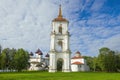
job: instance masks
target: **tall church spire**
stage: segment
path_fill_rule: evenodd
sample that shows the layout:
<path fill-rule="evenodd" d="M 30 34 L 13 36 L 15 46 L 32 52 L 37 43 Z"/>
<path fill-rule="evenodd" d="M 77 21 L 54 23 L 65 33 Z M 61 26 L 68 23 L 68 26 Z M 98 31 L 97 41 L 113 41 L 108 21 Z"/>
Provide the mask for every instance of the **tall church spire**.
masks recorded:
<path fill-rule="evenodd" d="M 63 19 L 62 13 L 62 9 L 60 4 L 59 6 L 59 10 L 57 18 L 53 19 L 53 21 L 63 21 L 68 22 L 68 20 L 64 18 Z"/>
<path fill-rule="evenodd" d="M 62 9 L 60 4 L 59 9 L 59 13 L 58 18 L 62 18 Z"/>

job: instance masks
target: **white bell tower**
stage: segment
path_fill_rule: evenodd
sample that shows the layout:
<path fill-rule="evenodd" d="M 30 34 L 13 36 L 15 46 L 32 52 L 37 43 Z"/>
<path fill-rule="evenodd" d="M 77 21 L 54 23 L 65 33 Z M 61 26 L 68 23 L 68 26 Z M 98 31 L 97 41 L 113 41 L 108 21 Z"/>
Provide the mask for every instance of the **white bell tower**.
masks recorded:
<path fill-rule="evenodd" d="M 64 19 L 62 15 L 61 4 L 59 8 L 59 13 L 58 17 L 53 20 L 52 23 L 51 39 L 50 48 L 49 54 L 50 54 L 49 70 L 49 72 L 56 72 L 57 70 L 57 61 L 60 60 L 62 61 L 62 66 L 61 68 L 62 72 L 69 72 L 71 71 L 70 64 L 71 52 L 69 46 L 69 37 L 70 35 L 68 31 L 68 25 L 69 23 L 67 19 L 66 21 L 65 17 Z"/>

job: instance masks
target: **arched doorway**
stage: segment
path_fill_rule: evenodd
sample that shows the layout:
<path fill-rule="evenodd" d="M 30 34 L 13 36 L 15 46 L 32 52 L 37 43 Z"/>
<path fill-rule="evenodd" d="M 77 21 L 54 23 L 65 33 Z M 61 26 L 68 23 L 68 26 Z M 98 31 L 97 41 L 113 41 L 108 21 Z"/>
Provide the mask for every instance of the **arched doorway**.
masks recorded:
<path fill-rule="evenodd" d="M 57 61 L 57 71 L 62 71 L 63 65 L 63 59 L 61 58 L 60 57 Z"/>

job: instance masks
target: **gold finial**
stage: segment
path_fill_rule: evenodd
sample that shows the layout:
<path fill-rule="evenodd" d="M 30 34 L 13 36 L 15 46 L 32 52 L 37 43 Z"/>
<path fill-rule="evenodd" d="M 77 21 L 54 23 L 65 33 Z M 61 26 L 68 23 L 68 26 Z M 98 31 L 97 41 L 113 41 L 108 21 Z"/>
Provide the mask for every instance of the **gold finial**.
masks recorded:
<path fill-rule="evenodd" d="M 58 17 L 61 18 L 62 18 L 62 13 L 61 4 L 59 7 L 59 13 Z"/>

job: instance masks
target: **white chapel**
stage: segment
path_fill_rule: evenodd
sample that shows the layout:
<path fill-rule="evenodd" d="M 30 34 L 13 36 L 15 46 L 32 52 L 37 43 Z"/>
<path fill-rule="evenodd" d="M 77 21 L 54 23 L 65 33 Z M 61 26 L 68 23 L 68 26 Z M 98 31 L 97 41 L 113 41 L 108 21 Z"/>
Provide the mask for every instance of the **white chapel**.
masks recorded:
<path fill-rule="evenodd" d="M 72 72 L 85 71 L 89 71 L 90 70 L 88 65 L 87 64 L 85 59 L 84 59 L 79 51 L 77 51 L 73 57 L 71 59 L 71 70 Z"/>

